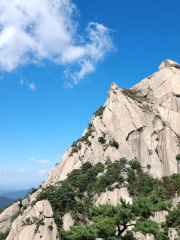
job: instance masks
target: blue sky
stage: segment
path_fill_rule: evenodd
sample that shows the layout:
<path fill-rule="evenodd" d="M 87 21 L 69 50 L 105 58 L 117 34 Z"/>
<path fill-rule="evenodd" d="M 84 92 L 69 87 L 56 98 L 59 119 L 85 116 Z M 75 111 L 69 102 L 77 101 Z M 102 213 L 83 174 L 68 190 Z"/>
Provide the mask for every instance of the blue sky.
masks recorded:
<path fill-rule="evenodd" d="M 119 87 L 128 88 L 158 70 L 160 63 L 165 59 L 171 59 L 180 63 L 180 33 L 179 28 L 180 16 L 179 12 L 180 6 L 179 0 L 174 0 L 170 2 L 166 0 L 150 1 L 131 0 L 127 1 L 113 0 L 72 0 L 35 0 L 19 1 L 19 6 L 15 0 L 1 0 L 0 5 L 0 119 L 0 185 L 13 184 L 19 185 L 40 183 L 46 179 L 49 171 L 60 161 L 63 154 L 71 145 L 73 141 L 81 136 L 93 114 L 105 101 L 107 97 L 107 93 L 112 82 L 116 82 Z"/>

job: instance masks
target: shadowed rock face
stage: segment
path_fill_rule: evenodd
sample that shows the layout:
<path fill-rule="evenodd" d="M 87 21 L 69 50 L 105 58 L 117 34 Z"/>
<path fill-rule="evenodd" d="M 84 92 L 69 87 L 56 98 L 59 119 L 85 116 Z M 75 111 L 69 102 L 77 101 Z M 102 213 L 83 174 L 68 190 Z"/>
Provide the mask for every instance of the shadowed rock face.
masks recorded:
<path fill-rule="evenodd" d="M 43 185 L 43 187 L 54 184 L 58 181 L 65 179 L 67 174 L 73 170 L 80 167 L 83 163 L 88 161 L 94 164 L 100 161 L 104 163 L 109 157 L 112 161 L 124 157 L 130 160 L 135 158 L 139 160 L 143 168 L 155 177 L 161 178 L 162 176 L 169 175 L 173 173 L 179 173 L 179 165 L 176 160 L 176 156 L 180 151 L 180 75 L 179 64 L 169 60 L 165 60 L 160 66 L 159 71 L 144 79 L 139 83 L 130 89 L 122 89 L 118 87 L 116 83 L 112 83 L 109 91 L 107 100 L 103 106 L 95 114 L 90 121 L 89 127 L 84 131 L 83 136 L 75 145 L 67 150 L 63 156 L 61 161 L 51 172 L 47 180 Z M 37 239 L 41 236 L 42 240 L 47 239 L 59 240 L 57 228 L 54 222 L 53 215 L 49 202 L 42 201 L 31 207 L 29 206 L 24 212 L 22 216 L 21 215 L 13 222 L 11 231 L 7 239 L 27 239 L 25 240 Z M 117 189 L 113 192 L 109 192 L 103 193 L 100 197 L 95 200 L 95 204 L 109 202 L 116 205 L 120 196 L 131 202 L 126 189 Z M 17 205 L 12 205 L 3 212 L 0 216 L 0 231 L 5 231 L 11 224 L 12 217 L 18 210 Z M 33 216 L 44 219 L 44 225 L 39 228 L 40 233 L 35 233 L 35 223 L 25 225 L 21 225 L 29 216 L 31 220 Z M 64 229 L 68 229 L 74 223 L 70 215 L 65 215 L 63 221 Z M 158 221 L 165 219 L 165 213 L 157 213 L 155 219 Z M 28 199 L 29 203 L 36 199 L 37 192 Z M 48 225 L 53 225 L 53 231 L 49 230 Z M 138 239 L 146 239 L 139 234 Z M 147 236 L 147 239 L 153 239 L 152 236 Z"/>

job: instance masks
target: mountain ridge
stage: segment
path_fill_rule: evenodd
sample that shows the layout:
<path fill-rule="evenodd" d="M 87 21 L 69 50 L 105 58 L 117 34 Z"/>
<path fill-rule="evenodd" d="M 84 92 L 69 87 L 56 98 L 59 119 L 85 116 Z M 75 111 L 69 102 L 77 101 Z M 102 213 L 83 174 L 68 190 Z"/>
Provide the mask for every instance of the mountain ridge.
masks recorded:
<path fill-rule="evenodd" d="M 110 88 L 108 98 L 105 104 L 103 105 L 104 109 L 103 115 L 98 116 L 94 115 L 90 122 L 90 124 L 95 126 L 95 129 L 90 129 L 96 131 L 96 135 L 92 132 L 93 139 L 89 134 L 88 139 L 91 139 L 92 146 L 86 149 L 87 142 L 83 141 L 80 149 L 71 156 L 72 147 L 63 155 L 61 164 L 60 162 L 54 170 L 52 170 L 45 185 L 51 184 L 55 181 L 63 179 L 67 173 L 69 171 L 81 165 L 80 158 L 83 162 L 88 161 L 92 163 L 96 161 L 104 161 L 108 154 L 113 158 L 126 157 L 129 159 L 136 158 L 140 161 L 143 156 L 143 167 L 146 167 L 148 163 L 148 152 L 152 151 L 154 157 L 150 156 L 152 162 L 154 161 L 155 168 L 151 167 L 151 173 L 156 177 L 160 177 L 179 171 L 175 157 L 179 150 L 178 143 L 179 145 L 180 134 L 179 119 L 180 99 L 177 97 L 180 92 L 180 84 L 179 86 L 180 73 L 179 69 L 172 67 L 166 67 L 146 78 L 128 90 L 130 92 L 118 88 L 117 84 L 113 83 Z M 115 139 L 122 147 L 122 152 L 114 151 L 114 154 L 109 147 L 104 153 L 103 149 L 98 142 L 98 138 L 103 136 L 105 132 L 108 141 Z M 163 141 L 172 146 L 162 150 L 162 146 L 155 141 L 159 138 L 164 138 Z M 142 135 L 144 130 L 149 135 L 149 139 Z M 166 136 L 170 131 L 172 135 L 170 139 Z M 87 128 L 82 135 L 84 136 L 89 132 Z M 121 115 L 121 113 L 126 120 L 127 124 L 124 123 Z M 167 101 L 167 108 L 163 108 L 164 102 Z M 141 130 L 142 137 L 139 137 L 139 130 Z M 144 144 L 143 148 L 137 145 Z M 93 154 L 88 150 L 92 148 Z M 157 165 L 160 171 L 156 171 Z M 68 159 L 70 163 L 66 166 Z M 157 133 L 152 136 L 155 130 Z M 90 152 L 84 154 L 86 150 Z M 109 129 L 105 129 L 107 125 Z M 171 144 L 171 140 L 175 143 Z M 169 152 L 173 149 L 173 153 Z M 164 164 L 160 164 L 162 160 Z M 147 130 L 149 125 L 149 132 Z M 56 171 L 58 168 L 58 174 Z"/>
<path fill-rule="evenodd" d="M 108 93 L 107 102 L 96 111 L 82 137 L 73 143 L 71 147 L 64 154 L 61 161 L 50 173 L 46 182 L 43 183 L 42 188 L 55 185 L 60 181 L 66 179 L 68 173 L 76 169 L 80 169 L 84 163 L 89 162 L 94 166 L 99 162 L 104 163 L 110 159 L 113 162 L 124 157 L 128 160 L 137 159 L 145 171 L 159 179 L 164 176 L 169 176 L 174 173 L 179 173 L 179 163 L 176 158 L 180 151 L 180 127 L 179 123 L 180 117 L 180 75 L 179 64 L 167 59 L 160 67 L 159 71 L 144 79 L 139 83 L 129 89 L 119 89 L 116 83 L 112 84 Z M 51 207 L 47 200 L 43 200 L 33 205 L 42 189 L 40 188 L 34 193 L 22 201 L 22 206 L 28 206 L 24 213 L 22 211 L 22 216 L 16 217 L 11 227 L 11 221 L 12 217 L 19 213 L 19 203 L 14 204 L 0 215 L 0 231 L 5 232 L 10 226 L 12 229 L 6 240 L 16 239 L 20 240 L 26 239 L 30 240 L 34 239 L 38 239 L 39 235 L 33 233 L 29 235 L 29 230 L 34 231 L 34 225 L 20 226 L 20 218 L 24 221 L 29 217 L 42 215 L 46 216 L 44 225 L 41 230 L 43 240 L 49 239 L 58 240 L 59 238 Z M 112 204 L 116 204 L 115 199 L 122 197 L 128 200 L 129 194 L 121 188 L 117 190 L 104 192 L 98 200 L 98 204 L 105 204 L 110 196 Z M 156 219 L 165 220 L 165 213 L 156 213 Z M 66 225 L 73 221 L 70 217 L 65 215 L 63 224 Z M 53 225 L 53 231 L 49 232 L 48 226 Z M 176 206 L 179 199 L 177 196 L 174 200 Z M 141 235 L 139 239 L 154 239 L 151 237 L 143 238 Z M 172 236 L 171 240 L 175 239 Z M 177 234 L 173 232 L 174 236 Z"/>

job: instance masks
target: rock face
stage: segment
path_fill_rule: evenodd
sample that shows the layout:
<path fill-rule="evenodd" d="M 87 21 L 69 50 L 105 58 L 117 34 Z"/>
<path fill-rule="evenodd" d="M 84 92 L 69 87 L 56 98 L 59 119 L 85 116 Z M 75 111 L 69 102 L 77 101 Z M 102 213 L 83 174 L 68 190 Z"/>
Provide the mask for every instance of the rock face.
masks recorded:
<path fill-rule="evenodd" d="M 36 203 L 32 208 L 31 205 L 26 209 L 25 209 L 23 213 L 19 215 L 13 223 L 11 229 L 10 233 L 7 238 L 7 240 L 36 240 L 40 239 L 47 240 L 60 240 L 57 229 L 55 222 L 54 224 L 53 213 L 50 204 L 47 200 L 43 200 L 45 201 L 40 201 Z"/>
<path fill-rule="evenodd" d="M 73 170 L 78 168 L 84 163 L 88 161 L 94 164 L 100 161 L 104 163 L 109 159 L 114 160 L 124 157 L 129 160 L 134 159 L 138 159 L 144 169 L 155 177 L 160 178 L 165 175 L 169 175 L 180 172 L 179 164 L 176 159 L 176 155 L 180 153 L 180 75 L 179 64 L 170 60 L 166 60 L 159 66 L 159 71 L 144 79 L 139 83 L 130 89 L 122 89 L 118 87 L 116 83 L 112 84 L 109 91 L 107 100 L 103 106 L 98 110 L 92 118 L 88 127 L 84 132 L 82 138 L 77 141 L 72 147 L 65 152 L 60 163 L 52 170 L 43 186 L 44 187 L 54 184 L 58 181 L 65 179 L 67 174 Z M 5 210 L 0 216 L 0 231 L 5 232 L 11 225 L 11 230 L 7 240 L 31 240 L 36 239 L 51 240 L 59 240 L 57 228 L 54 222 L 53 213 L 50 205 L 48 201 L 37 202 L 32 208 L 31 204 L 36 198 L 37 192 L 30 196 L 27 209 L 12 222 L 12 216 L 19 212 L 19 204 L 14 204 Z M 116 205 L 121 196 L 131 203 L 131 200 L 125 188 L 122 189 L 116 189 L 112 192 L 108 191 L 95 199 L 95 204 L 109 202 Z M 70 214 L 65 214 L 63 221 L 63 227 L 67 230 L 73 224 L 73 220 Z M 165 220 L 165 211 L 155 214 L 154 219 L 158 222 Z M 150 235 L 145 238 L 141 234 L 137 233 L 136 239 L 155 239 Z M 170 237 L 171 240 L 175 239 L 176 233 L 173 229 Z M 177 205 L 177 199 L 172 204 Z"/>
<path fill-rule="evenodd" d="M 76 168 L 79 168 L 84 162 L 88 161 L 94 164 L 100 161 L 104 162 L 109 158 L 115 160 L 124 157 L 131 159 L 137 158 L 145 170 L 150 172 L 155 177 L 159 178 L 163 176 L 179 172 L 179 165 L 176 160 L 176 156 L 180 151 L 180 70 L 175 67 L 180 66 L 169 59 L 163 63 L 166 67 L 162 68 L 157 72 L 142 81 L 127 91 L 121 89 L 114 83 L 111 85 L 108 98 L 102 109 L 103 113 L 95 114 L 91 120 L 88 128 L 83 134 L 83 136 L 88 136 L 88 141 L 79 141 L 79 149 L 73 153 L 73 147 L 66 151 L 61 161 L 51 172 L 44 186 L 50 185 L 65 178 L 67 173 Z M 120 145 L 117 149 L 110 144 L 113 140 Z M 171 67 L 167 67 L 170 63 Z"/>
<path fill-rule="evenodd" d="M 0 216 L 0 232 L 5 232 L 10 228 L 11 224 L 11 220 L 14 215 L 19 211 L 19 203 L 15 203 L 10 206 L 11 207 L 6 208 Z"/>
<path fill-rule="evenodd" d="M 70 213 L 68 213 L 64 215 L 63 220 L 63 229 L 67 231 L 68 230 L 70 230 L 70 226 L 73 226 L 74 224 L 74 219 L 73 221 L 72 217 Z"/>
<path fill-rule="evenodd" d="M 132 200 L 130 196 L 129 198 L 129 192 L 128 194 L 127 188 L 116 189 L 115 187 L 114 191 L 108 191 L 104 193 L 102 193 L 100 197 L 99 196 L 95 202 L 96 205 L 100 204 L 104 204 L 109 203 L 107 204 L 117 205 L 119 202 L 119 200 L 121 197 L 126 200 L 126 202 L 132 203 Z"/>
<path fill-rule="evenodd" d="M 166 67 L 172 67 L 179 68 L 180 66 L 178 63 L 171 60 L 167 60 L 169 59 L 165 60 L 159 67 L 159 71 L 160 70 Z"/>

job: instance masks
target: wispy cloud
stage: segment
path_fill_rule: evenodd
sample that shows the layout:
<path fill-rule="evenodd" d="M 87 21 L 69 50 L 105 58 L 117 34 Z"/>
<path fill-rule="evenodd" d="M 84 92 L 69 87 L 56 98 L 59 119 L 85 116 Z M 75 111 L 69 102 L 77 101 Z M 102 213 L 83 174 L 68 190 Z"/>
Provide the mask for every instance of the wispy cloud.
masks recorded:
<path fill-rule="evenodd" d="M 39 175 L 46 174 L 50 172 L 49 170 L 40 170 L 40 171 L 36 173 Z"/>
<path fill-rule="evenodd" d="M 23 168 L 16 170 L 12 170 L 8 171 L 7 169 L 7 173 L 12 173 L 10 174 L 15 173 L 27 173 L 29 171 L 27 171 Z"/>
<path fill-rule="evenodd" d="M 27 160 L 27 162 L 38 163 L 42 164 L 46 164 L 51 165 L 52 163 L 50 161 L 41 159 L 39 160 L 34 159 L 36 158 L 31 158 Z"/>
<path fill-rule="evenodd" d="M 35 91 L 36 87 L 34 83 L 31 83 L 28 85 L 31 90 Z"/>
<path fill-rule="evenodd" d="M 22 78 L 20 81 L 20 85 L 24 85 L 24 80 Z"/>
<path fill-rule="evenodd" d="M 18 173 L 23 174 L 36 174 L 40 175 L 49 173 L 51 171 L 48 169 L 44 169 L 39 171 L 33 170 L 26 170 L 23 168 L 16 170 L 6 170 L 0 169 L 0 174 L 3 175 L 11 174 L 9 175 L 14 174 L 20 174 Z"/>
<path fill-rule="evenodd" d="M 71 82 L 69 86 L 76 84 L 89 73 L 94 71 L 98 63 L 104 58 L 107 53 L 111 52 L 115 49 L 110 35 L 110 31 L 108 28 L 101 24 L 93 22 L 89 23 L 82 35 L 79 35 L 78 25 L 79 23 L 75 20 L 77 16 L 77 11 L 76 7 L 71 0 L 18 0 L 0 0 L 0 70 L 11 71 L 19 66 L 31 63 L 35 64 L 39 64 L 46 60 L 48 60 L 58 65 L 62 65 L 72 67 L 72 71 L 66 71 L 66 76 L 71 78 Z M 35 85 L 32 84 L 30 88 L 35 91 Z"/>
<path fill-rule="evenodd" d="M 0 169 L 0 173 L 1 175 L 5 174 L 9 174 L 9 171 L 8 170 L 4 170 Z"/>

